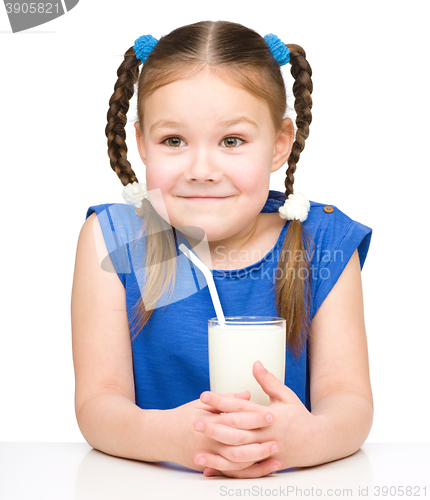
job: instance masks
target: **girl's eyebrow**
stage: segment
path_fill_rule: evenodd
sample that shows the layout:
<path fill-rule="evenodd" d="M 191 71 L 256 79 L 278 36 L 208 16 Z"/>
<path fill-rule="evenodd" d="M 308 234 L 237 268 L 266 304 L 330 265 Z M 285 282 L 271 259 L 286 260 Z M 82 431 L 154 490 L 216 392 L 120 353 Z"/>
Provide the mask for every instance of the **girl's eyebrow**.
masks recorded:
<path fill-rule="evenodd" d="M 251 125 L 257 129 L 259 128 L 256 122 L 250 118 L 246 116 L 243 116 L 230 120 L 225 121 L 219 124 L 223 127 L 228 127 L 241 123 L 247 123 Z"/>
<path fill-rule="evenodd" d="M 184 128 L 186 127 L 185 123 L 168 120 L 160 119 L 153 123 L 151 127 L 149 133 L 152 134 L 156 129 L 163 128 Z M 247 123 L 251 125 L 257 129 L 259 128 L 256 122 L 250 118 L 246 116 L 242 116 L 237 118 L 225 121 L 218 124 L 222 127 L 230 127 L 237 124 L 242 123 Z"/>
<path fill-rule="evenodd" d="M 150 128 L 149 133 L 152 134 L 156 129 L 161 128 L 178 128 L 185 127 L 185 124 L 182 123 L 169 120 L 160 119 L 153 123 L 151 127 Z"/>

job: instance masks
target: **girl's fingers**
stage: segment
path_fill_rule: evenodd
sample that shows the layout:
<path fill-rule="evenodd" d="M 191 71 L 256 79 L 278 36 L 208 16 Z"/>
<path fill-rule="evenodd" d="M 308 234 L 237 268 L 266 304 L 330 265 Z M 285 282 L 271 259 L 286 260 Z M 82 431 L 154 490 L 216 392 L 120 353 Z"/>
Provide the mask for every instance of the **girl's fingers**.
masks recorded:
<path fill-rule="evenodd" d="M 256 462 L 263 460 L 278 452 L 278 444 L 274 441 L 263 443 L 254 443 L 237 447 L 233 446 L 229 446 L 221 447 L 219 451 L 223 455 L 215 455 L 207 453 L 199 453 L 193 458 L 196 464 L 223 471 L 236 470 L 240 470 L 249 467 Z"/>
<path fill-rule="evenodd" d="M 256 429 L 269 426 L 273 423 L 274 417 L 272 413 L 259 411 L 255 411 L 251 412 L 244 412 L 226 413 L 222 414 L 217 417 L 217 422 L 224 425 L 227 425 L 233 428 L 240 429 Z"/>
<path fill-rule="evenodd" d="M 213 408 L 216 408 L 218 411 L 227 413 L 231 412 L 254 411 L 261 411 L 264 407 L 255 403 L 248 401 L 248 400 L 237 397 L 232 398 L 231 396 L 227 395 L 220 394 L 212 392 L 203 392 L 200 397 L 201 402 Z"/>
<path fill-rule="evenodd" d="M 247 430 L 235 429 L 226 425 L 219 424 L 215 424 L 206 420 L 199 419 L 195 421 L 194 426 L 195 430 L 200 432 L 221 443 L 229 445 L 242 445 L 255 442 L 256 438 L 253 433 Z"/>
<path fill-rule="evenodd" d="M 225 471 L 225 472 L 209 467 L 203 470 L 206 477 L 217 476 L 224 476 L 238 478 L 257 478 L 265 476 L 280 469 L 280 461 L 273 459 L 269 459 L 262 462 L 254 464 L 244 469 L 233 471 Z"/>
<path fill-rule="evenodd" d="M 243 391 L 245 392 L 237 393 L 228 393 L 224 394 L 224 396 L 229 397 L 237 398 L 241 399 L 248 400 L 250 399 L 251 395 L 249 391 Z"/>
<path fill-rule="evenodd" d="M 199 418 L 194 421 L 194 429 L 219 442 L 230 445 L 240 445 L 252 443 L 258 441 L 258 436 L 251 430 L 269 426 L 273 421 L 273 415 L 269 413 L 257 412 L 245 413 L 226 414 L 220 415 L 216 421 L 207 419 Z"/>
<path fill-rule="evenodd" d="M 245 400 L 249 400 L 251 395 L 249 391 L 243 391 L 245 392 L 237 393 L 229 393 L 224 395 L 224 396 L 233 398 L 237 398 Z M 218 410 L 218 409 L 208 405 L 204 404 L 203 409 L 212 413 L 221 413 L 221 410 Z"/>

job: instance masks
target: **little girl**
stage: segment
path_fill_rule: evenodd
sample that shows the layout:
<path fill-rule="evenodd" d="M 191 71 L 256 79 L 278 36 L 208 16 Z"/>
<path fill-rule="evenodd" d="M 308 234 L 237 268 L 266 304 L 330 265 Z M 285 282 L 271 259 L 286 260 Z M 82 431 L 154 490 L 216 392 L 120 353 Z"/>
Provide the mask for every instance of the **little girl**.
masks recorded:
<path fill-rule="evenodd" d="M 158 41 L 149 35 L 141 36 L 125 54 L 110 103 L 106 132 L 111 166 L 123 184 L 126 204 L 104 204 L 90 207 L 78 241 L 72 297 L 73 350 L 76 382 L 75 403 L 77 422 L 89 445 L 111 455 L 152 462 L 171 461 L 202 472 L 207 476 L 260 477 L 277 470 L 319 464 L 345 457 L 357 451 L 369 435 L 373 414 L 360 273 L 368 250 L 372 229 L 350 219 L 335 207 L 308 201 L 303 194 L 293 194 L 294 174 L 311 125 L 312 90 L 311 69 L 301 46 L 282 43 L 274 34 L 262 36 L 238 23 L 205 21 L 176 29 Z M 250 392 L 224 394 L 210 393 L 208 359 L 208 320 L 216 315 L 205 278 L 177 248 L 183 242 L 211 269 L 225 316 L 269 316 L 287 319 L 286 379 L 280 381 L 257 360 L 253 367 L 253 376 L 270 397 L 271 405 L 263 406 L 250 401 Z M 136 81 L 138 85 L 138 120 L 135 124 L 138 151 L 146 168 L 146 184 L 139 182 L 127 159 L 126 116 Z M 280 65 L 291 63 L 297 132 L 286 114 L 286 93 Z M 270 175 L 287 163 L 285 193 L 269 190 Z"/>

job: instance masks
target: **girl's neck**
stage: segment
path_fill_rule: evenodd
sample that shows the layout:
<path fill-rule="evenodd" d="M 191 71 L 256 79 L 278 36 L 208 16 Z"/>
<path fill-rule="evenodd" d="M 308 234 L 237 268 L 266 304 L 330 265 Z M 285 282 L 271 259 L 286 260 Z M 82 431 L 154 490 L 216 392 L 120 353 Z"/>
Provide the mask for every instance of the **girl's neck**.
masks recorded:
<path fill-rule="evenodd" d="M 218 270 L 234 270 L 243 268 L 256 263 L 260 260 L 273 248 L 277 241 L 281 231 L 286 221 L 280 218 L 278 213 L 260 213 L 254 224 L 245 234 L 241 234 L 240 237 L 233 237 L 223 240 L 208 242 L 205 241 L 198 245 L 193 247 L 193 250 L 199 258 L 209 269 Z M 193 238 L 186 237 L 187 241 L 193 246 Z"/>

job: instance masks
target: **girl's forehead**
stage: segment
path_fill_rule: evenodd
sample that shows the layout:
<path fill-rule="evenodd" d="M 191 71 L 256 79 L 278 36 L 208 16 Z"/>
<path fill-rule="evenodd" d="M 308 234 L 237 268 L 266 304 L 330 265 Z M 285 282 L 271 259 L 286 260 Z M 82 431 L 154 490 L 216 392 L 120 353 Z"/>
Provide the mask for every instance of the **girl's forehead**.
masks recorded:
<path fill-rule="evenodd" d="M 237 73 L 228 67 L 212 66 L 208 65 L 201 67 L 194 65 L 182 70 L 178 70 L 167 76 L 167 81 L 161 81 L 161 85 L 153 91 L 149 91 L 149 95 L 141 100 L 149 100 L 151 96 L 163 94 L 165 95 L 180 91 L 185 92 L 191 92 L 198 88 L 206 87 L 208 92 L 211 89 L 215 89 L 219 92 L 235 90 L 246 93 L 253 97 L 255 97 L 242 83 L 244 74 L 258 86 L 265 86 L 263 82 L 259 81 L 258 75 L 251 71 L 241 70 L 242 75 L 239 79 Z"/>
<path fill-rule="evenodd" d="M 263 126 L 267 126 L 267 121 L 271 119 L 268 104 L 263 100 L 256 97 L 244 89 L 221 81 L 207 85 L 202 81 L 191 82 L 187 80 L 181 80 L 159 89 L 147 99 L 143 109 L 144 127 L 150 133 L 163 126 L 165 127 L 178 128 L 188 123 L 198 123 L 210 121 L 213 126 L 229 127 L 240 123 L 257 129 Z"/>
<path fill-rule="evenodd" d="M 221 108 L 229 107 L 234 108 L 239 108 L 244 106 L 261 107 L 261 106 L 268 107 L 267 102 L 256 96 L 250 92 L 245 88 L 230 75 L 226 76 L 225 72 L 221 74 L 215 74 L 207 70 L 199 73 L 176 79 L 162 86 L 153 92 L 148 97 L 142 99 L 142 104 L 147 112 L 157 113 L 168 108 L 185 109 L 194 108 L 198 105 L 207 109 L 220 107 Z"/>
<path fill-rule="evenodd" d="M 228 123 L 245 116 L 248 120 L 248 125 L 254 129 L 271 127 L 272 120 L 269 106 L 267 101 L 253 94 L 236 80 L 231 72 L 224 68 L 215 70 L 206 67 L 199 71 L 175 74 L 169 83 L 160 87 L 140 101 L 144 131 L 152 134 L 160 123 L 173 124 L 174 128 L 179 128 L 179 124 L 192 123 L 194 128 L 196 124 L 210 121 L 224 127 Z M 252 122 L 259 124 L 256 127 Z M 246 124 L 246 119 L 241 121 Z"/>

